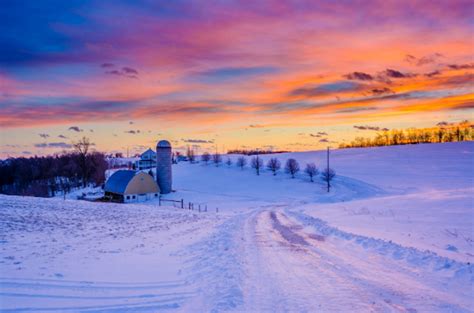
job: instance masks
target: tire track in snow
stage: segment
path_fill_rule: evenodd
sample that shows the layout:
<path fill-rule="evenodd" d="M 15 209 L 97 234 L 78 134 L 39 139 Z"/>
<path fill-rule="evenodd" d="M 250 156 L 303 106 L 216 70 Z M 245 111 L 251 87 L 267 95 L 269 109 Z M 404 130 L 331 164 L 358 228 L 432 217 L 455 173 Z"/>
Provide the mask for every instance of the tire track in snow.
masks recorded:
<path fill-rule="evenodd" d="M 188 283 L 192 285 L 197 286 L 199 294 L 183 306 L 181 312 L 193 312 L 198 306 L 204 312 L 220 312 L 231 311 L 241 306 L 243 302 L 242 279 L 243 279 L 242 268 L 241 244 L 239 234 L 244 224 L 251 212 L 250 213 L 238 214 L 227 219 L 217 227 L 214 233 L 199 242 L 188 247 L 184 250 L 183 254 L 187 256 L 189 266 L 185 271 L 188 275 Z"/>
<path fill-rule="evenodd" d="M 426 283 L 424 274 L 408 269 L 385 257 L 362 250 L 357 246 L 346 246 L 340 240 L 309 231 L 303 225 L 291 220 L 276 208 L 272 211 L 262 211 L 252 214 L 244 224 L 242 253 L 244 257 L 243 306 L 228 311 L 261 312 L 408 312 L 470 312 L 469 303 L 457 297 L 453 297 L 439 286 Z"/>
<path fill-rule="evenodd" d="M 456 279 L 464 278 L 464 284 L 468 281 L 474 282 L 474 274 L 473 265 L 469 263 L 464 263 L 444 257 L 440 256 L 433 252 L 427 250 L 423 251 L 410 247 L 405 247 L 393 242 L 359 235 L 343 231 L 329 225 L 325 221 L 302 213 L 286 210 L 286 213 L 305 227 L 309 227 L 318 233 L 324 236 L 329 236 L 341 239 L 345 241 L 350 242 L 362 247 L 366 250 L 389 257 L 393 260 L 404 261 L 409 266 L 415 269 L 421 268 L 425 270 L 429 269 L 440 274 L 447 273 L 455 276 Z"/>
<path fill-rule="evenodd" d="M 432 272 L 423 268 L 413 268 L 374 251 L 362 249 L 359 245 L 347 245 L 344 241 L 327 234 L 325 236 L 305 231 L 304 225 L 297 224 L 282 213 L 276 214 L 283 226 L 293 231 L 310 245 L 304 246 L 300 249 L 306 250 L 309 255 L 313 254 L 315 258 L 321 260 L 320 265 L 330 265 L 326 268 L 331 270 L 347 283 L 352 284 L 354 289 L 360 291 L 359 296 L 361 301 L 372 302 L 372 309 L 379 311 L 392 310 L 396 312 L 416 312 L 418 308 L 423 308 L 422 311 L 427 309 L 431 312 L 469 312 L 472 308 L 473 304 L 468 291 L 463 296 L 455 295 L 446 292 L 446 286 L 452 284 L 452 279 L 443 275 L 437 276 Z M 321 238 L 324 238 L 324 244 L 321 244 Z"/>
<path fill-rule="evenodd" d="M 136 284 L 130 283 L 101 283 L 46 280 L 48 281 L 23 280 L 19 279 L 13 281 L 1 279 L 0 284 L 1 288 L 0 297 L 4 303 L 18 303 L 11 308 L 2 305 L 2 312 L 114 312 L 133 311 L 150 312 L 174 310 L 180 307 L 187 300 L 196 294 L 192 291 L 188 291 L 184 282 L 171 282 Z M 35 299 L 34 305 L 28 305 L 28 300 Z"/>
<path fill-rule="evenodd" d="M 320 267 L 323 260 L 317 255 L 308 253 L 309 240 L 298 234 L 291 228 L 281 223 L 276 213 L 271 211 L 260 212 L 257 218 L 256 233 L 261 234 L 262 241 L 257 242 L 257 254 L 263 267 L 254 271 L 253 284 L 261 288 L 268 286 L 277 290 L 280 305 L 276 305 L 272 296 L 267 299 L 265 305 L 257 308 L 253 302 L 248 303 L 248 308 L 264 312 L 330 312 L 339 311 L 343 308 L 358 311 L 370 311 L 370 306 L 358 304 L 359 295 L 351 286 L 342 281 L 338 281 L 339 277 L 332 271 L 322 271 Z M 267 281 L 264 285 L 260 284 L 259 272 L 264 272 Z M 320 243 L 320 239 L 313 239 Z"/>
<path fill-rule="evenodd" d="M 289 312 L 289 305 L 285 296 L 278 284 L 274 284 L 274 279 L 272 273 L 268 267 L 268 262 L 262 254 L 264 248 L 268 245 L 271 247 L 271 243 L 266 240 L 265 234 L 260 231 L 259 226 L 261 213 L 254 213 L 245 223 L 243 231 L 243 237 L 244 247 L 242 252 L 245 260 L 244 265 L 245 274 L 244 287 L 244 302 L 243 311 L 278 312 Z"/>

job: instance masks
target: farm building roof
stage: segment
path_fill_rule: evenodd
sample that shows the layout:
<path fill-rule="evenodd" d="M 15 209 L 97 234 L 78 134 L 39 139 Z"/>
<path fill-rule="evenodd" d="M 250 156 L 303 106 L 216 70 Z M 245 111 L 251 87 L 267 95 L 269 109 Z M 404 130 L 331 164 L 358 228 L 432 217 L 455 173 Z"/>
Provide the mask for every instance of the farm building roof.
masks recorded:
<path fill-rule="evenodd" d="M 162 140 L 158 142 L 157 147 L 164 148 L 171 148 L 171 145 L 169 141 L 165 140 Z"/>
<path fill-rule="evenodd" d="M 119 194 L 124 193 L 127 186 L 130 181 L 136 174 L 136 172 L 132 170 L 120 170 L 116 172 L 115 172 L 106 182 L 104 190 L 107 192 L 117 193 Z"/>

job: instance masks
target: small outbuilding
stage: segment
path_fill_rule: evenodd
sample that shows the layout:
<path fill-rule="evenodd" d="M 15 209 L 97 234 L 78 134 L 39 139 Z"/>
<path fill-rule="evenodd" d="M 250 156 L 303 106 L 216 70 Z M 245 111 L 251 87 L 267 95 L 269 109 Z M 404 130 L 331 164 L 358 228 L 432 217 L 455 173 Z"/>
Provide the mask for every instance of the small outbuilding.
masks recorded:
<path fill-rule="evenodd" d="M 104 189 L 105 193 L 105 197 L 113 201 L 126 203 L 133 202 L 142 202 L 159 196 L 160 192 L 160 189 L 157 183 L 152 176 L 144 172 L 138 172 L 131 170 L 119 170 L 110 176 L 105 185 Z"/>

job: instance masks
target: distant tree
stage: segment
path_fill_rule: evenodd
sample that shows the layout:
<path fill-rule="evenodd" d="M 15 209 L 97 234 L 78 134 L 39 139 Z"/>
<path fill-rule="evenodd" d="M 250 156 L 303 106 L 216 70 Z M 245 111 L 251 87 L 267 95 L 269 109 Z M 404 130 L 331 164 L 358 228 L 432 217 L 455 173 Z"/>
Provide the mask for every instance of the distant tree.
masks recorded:
<path fill-rule="evenodd" d="M 10 194 L 47 197 L 56 195 L 62 191 L 63 194 L 69 192 L 72 187 L 78 187 L 89 183 L 102 184 L 105 179 L 104 174 L 108 166 L 108 164 L 104 154 L 96 152 L 87 152 L 85 161 L 79 153 L 75 152 L 52 156 L 25 158 L 11 158 L 5 161 L 0 161 L 0 192 Z M 85 182 L 81 169 L 85 162 L 87 173 Z"/>
<path fill-rule="evenodd" d="M 89 182 L 95 183 L 95 186 L 101 185 L 105 180 L 105 171 L 107 170 L 108 166 L 104 153 L 94 152 L 88 155 L 87 160 L 87 165 L 90 171 L 90 175 L 88 183 Z"/>
<path fill-rule="evenodd" d="M 66 193 L 69 193 L 71 188 L 71 184 L 69 180 L 68 179 L 63 177 L 59 177 L 58 179 L 60 190 L 62 190 L 64 200 L 66 197 Z"/>
<path fill-rule="evenodd" d="M 291 174 L 292 178 L 294 178 L 296 173 L 299 172 L 300 169 L 299 164 L 295 159 L 291 158 L 287 160 L 285 167 L 286 172 L 290 174 Z"/>
<path fill-rule="evenodd" d="M 243 156 L 239 156 L 237 160 L 236 165 L 241 168 L 242 171 L 243 169 L 246 165 L 247 163 L 247 159 Z"/>
<path fill-rule="evenodd" d="M 313 182 L 313 177 L 318 175 L 319 174 L 319 170 L 318 169 L 314 163 L 310 163 L 306 164 L 305 170 L 304 170 L 306 174 L 310 177 L 310 181 Z"/>
<path fill-rule="evenodd" d="M 230 157 L 228 157 L 225 163 L 226 163 L 226 164 L 229 168 L 232 164 L 232 161 Z"/>
<path fill-rule="evenodd" d="M 464 137 L 463 139 L 463 134 L 458 126 L 455 131 L 456 140 L 459 141 L 463 141 Z"/>
<path fill-rule="evenodd" d="M 257 155 L 251 159 L 251 167 L 255 169 L 256 170 L 256 174 L 259 175 L 260 173 L 260 171 L 263 166 L 263 160 Z"/>
<path fill-rule="evenodd" d="M 192 148 L 188 147 L 187 150 L 187 157 L 190 163 L 194 163 L 195 161 L 195 157 L 196 159 L 194 151 Z"/>
<path fill-rule="evenodd" d="M 368 147 L 379 146 L 413 144 L 428 143 L 437 143 L 472 140 L 473 136 L 474 124 L 466 120 L 457 124 L 453 123 L 443 122 L 438 123 L 435 127 L 418 129 L 416 128 L 411 128 L 404 130 L 400 130 L 394 129 L 390 131 L 387 129 L 382 129 L 384 133 L 378 133 L 373 139 L 369 138 L 357 137 L 349 143 L 340 143 L 340 148 Z"/>
<path fill-rule="evenodd" d="M 216 153 L 212 155 L 212 160 L 216 167 L 218 167 L 222 162 L 222 156 L 218 153 Z"/>
<path fill-rule="evenodd" d="M 448 142 L 453 142 L 457 140 L 456 132 L 454 131 L 450 131 L 447 133 L 446 140 Z"/>
<path fill-rule="evenodd" d="M 268 161 L 267 166 L 267 167 L 271 172 L 272 170 L 273 175 L 275 176 L 277 172 L 281 167 L 281 162 L 276 158 L 272 158 Z"/>
<path fill-rule="evenodd" d="M 201 161 L 202 161 L 207 165 L 211 158 L 211 156 L 208 152 L 204 152 L 201 157 Z"/>
<path fill-rule="evenodd" d="M 83 187 L 86 187 L 90 172 L 90 168 L 88 166 L 87 162 L 87 158 L 91 144 L 89 139 L 85 137 L 84 137 L 74 144 L 73 142 L 73 147 L 79 158 L 79 167 L 80 173 L 82 180 Z"/>
<path fill-rule="evenodd" d="M 330 192 L 331 182 L 336 175 L 336 173 L 333 169 L 329 168 L 325 168 L 322 173 L 322 180 L 326 182 L 327 184 L 327 191 Z"/>
<path fill-rule="evenodd" d="M 440 144 L 443 140 L 444 133 L 444 129 L 442 128 L 441 128 L 437 131 L 436 135 L 438 139 L 438 142 L 440 142 Z"/>
<path fill-rule="evenodd" d="M 407 139 L 409 144 L 414 144 L 418 143 L 418 138 L 417 134 L 416 129 L 410 128 L 412 129 L 408 129 Z"/>
<path fill-rule="evenodd" d="M 290 151 L 280 150 L 276 151 L 274 150 L 270 150 L 254 149 L 250 150 L 242 149 L 232 149 L 227 151 L 227 154 L 241 154 L 249 156 L 256 155 L 269 154 L 286 153 Z"/>

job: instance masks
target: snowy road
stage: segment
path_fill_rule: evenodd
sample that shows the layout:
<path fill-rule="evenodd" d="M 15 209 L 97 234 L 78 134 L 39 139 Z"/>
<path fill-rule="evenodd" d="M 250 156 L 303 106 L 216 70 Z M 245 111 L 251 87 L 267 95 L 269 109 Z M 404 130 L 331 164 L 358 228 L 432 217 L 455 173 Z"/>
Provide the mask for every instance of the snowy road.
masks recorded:
<path fill-rule="evenodd" d="M 234 218 L 234 223 L 228 222 L 227 227 L 221 230 L 227 235 L 215 234 L 231 241 L 221 247 L 228 253 L 219 259 L 218 254 L 209 265 L 223 271 L 205 272 L 216 276 L 207 279 L 208 286 L 203 287 L 204 292 L 188 306 L 183 307 L 185 311 L 198 304 L 205 307 L 205 311 L 214 312 L 228 311 L 251 312 L 345 312 L 471 312 L 473 303 L 470 297 L 469 280 L 473 279 L 471 266 L 456 263 L 427 253 L 397 246 L 399 251 L 391 251 L 391 243 L 387 243 L 386 252 L 358 244 L 357 238 L 342 239 L 332 235 L 326 236 L 288 216 L 281 207 L 273 210 L 256 210 L 252 213 Z M 222 275 L 226 275 L 225 284 L 220 284 L 217 295 L 213 286 L 222 279 Z M 419 263 L 416 259 L 420 254 L 425 263 Z M 405 258 L 404 253 L 411 254 L 412 260 Z M 447 262 L 451 265 L 447 268 L 443 262 Z M 226 249 L 239 249 L 233 252 Z"/>
<path fill-rule="evenodd" d="M 474 278 L 471 265 L 394 243 L 342 231 L 286 205 L 267 205 L 232 214 L 197 214 L 172 208 L 143 206 L 130 207 L 44 199 L 35 201 L 36 208 L 31 210 L 29 198 L 3 197 L 2 201 L 10 208 L 2 211 L 2 270 L 0 280 L 0 305 L 2 311 L 39 312 L 61 311 L 82 312 L 155 312 L 159 311 L 198 312 L 336 312 L 473 312 L 471 295 Z"/>

